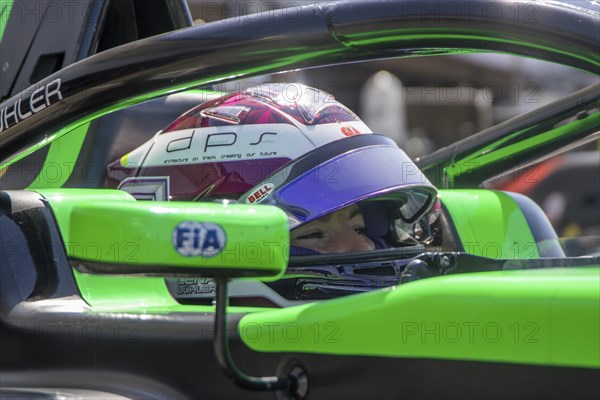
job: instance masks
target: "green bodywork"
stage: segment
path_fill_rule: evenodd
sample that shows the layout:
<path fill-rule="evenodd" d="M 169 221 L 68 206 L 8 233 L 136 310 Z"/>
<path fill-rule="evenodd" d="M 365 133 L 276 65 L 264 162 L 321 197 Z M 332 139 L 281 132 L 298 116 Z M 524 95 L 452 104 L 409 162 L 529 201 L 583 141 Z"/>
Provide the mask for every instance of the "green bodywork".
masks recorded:
<path fill-rule="evenodd" d="M 247 315 L 242 319 L 238 328 L 243 341 L 253 350 L 268 352 L 290 352 L 366 356 L 443 359 L 600 368 L 600 314 L 598 308 L 600 293 L 600 267 L 490 272 L 432 278 L 391 288 L 329 301 Z M 507 259 L 522 259 L 539 258 L 537 245 L 522 211 L 513 199 L 503 192 L 486 190 L 456 190 L 440 190 L 440 198 L 455 224 L 460 241 L 467 253 L 490 258 Z"/>
<path fill-rule="evenodd" d="M 168 292 L 163 278 L 157 277 L 142 277 L 82 274 L 73 269 L 74 276 L 82 297 L 87 303 L 95 309 L 100 310 L 107 308 L 112 310 L 125 309 L 133 309 L 144 310 L 148 307 L 170 307 L 178 304 Z M 61 233 L 62 238 L 66 249 L 74 247 L 78 239 L 72 238 L 70 230 L 71 213 L 75 205 L 83 201 L 98 202 L 110 201 L 133 202 L 137 201 L 129 194 L 120 190 L 74 189 L 38 189 L 37 192 L 43 195 L 50 204 Z"/>
<path fill-rule="evenodd" d="M 600 282 L 600 268 L 591 268 L 488 272 L 431 278 L 394 287 L 332 300 L 247 315 L 242 318 L 238 329 L 244 343 L 254 350 L 264 352 L 290 352 L 366 356 L 443 359 L 600 368 L 600 316 L 598 309 Z"/>
<path fill-rule="evenodd" d="M 60 140 L 51 141 L 49 145 L 50 147 L 44 163 L 40 171 L 35 179 L 26 189 L 47 188 L 61 188 L 68 180 L 75 165 L 83 143 L 89 128 L 89 122 L 76 128 Z"/>
<path fill-rule="evenodd" d="M 473 189 L 474 190 L 440 190 L 440 198 L 455 223 L 458 235 L 466 253 L 489 258 L 500 259 L 520 259 L 539 258 L 538 248 L 522 211 L 512 198 L 503 192 Z"/>
<path fill-rule="evenodd" d="M 455 221 L 466 221 L 456 224 L 459 236 L 466 250 L 472 254 L 494 258 L 530 258 L 537 249 L 532 249 L 528 244 L 535 245 L 523 215 L 511 198 L 502 192 L 483 190 L 441 190 L 441 199 Z M 117 232 L 106 228 L 101 214 L 95 222 L 88 220 L 75 238 L 71 234 L 71 218 L 74 206 L 81 203 L 99 204 L 120 202 L 126 211 L 128 202 L 137 202 L 131 195 L 123 191 L 106 189 L 35 189 L 47 199 L 53 210 L 61 232 L 67 251 L 97 252 L 97 244 L 103 241 L 104 253 L 108 262 L 117 255 L 121 258 L 138 257 L 140 250 L 131 239 L 117 240 Z M 75 277 L 84 299 L 92 306 L 127 308 L 134 309 L 137 302 L 147 307 L 178 306 L 166 288 L 164 279 L 152 277 L 108 276 L 83 274 L 74 270 Z M 95 244 L 84 246 L 86 241 L 84 235 L 88 235 L 87 241 Z M 490 224 L 496 227 L 493 231 L 489 229 Z M 520 241 L 516 248 L 514 241 Z M 129 226 L 123 222 L 123 227 Z"/>
<path fill-rule="evenodd" d="M 255 270 L 271 279 L 276 279 L 284 272 L 289 245 L 289 234 L 286 215 L 280 210 L 272 207 L 239 205 L 230 206 L 208 203 L 176 203 L 138 202 L 129 194 L 123 191 L 106 189 L 44 189 L 36 191 L 44 196 L 51 206 L 59 227 L 69 257 L 109 263 L 116 262 L 123 265 L 125 274 L 127 265 L 159 264 L 167 257 L 165 264 L 186 267 L 202 264 L 217 268 L 230 266 L 240 270 L 247 269 Z M 141 304 L 145 307 L 177 305 L 168 291 L 162 277 L 101 276 L 73 272 L 84 299 L 92 305 L 134 308 Z M 227 243 L 225 248 L 217 257 L 183 257 L 174 251 L 171 240 L 171 234 L 184 215 L 186 220 L 210 221 L 226 225 Z M 157 233 L 169 233 L 165 240 Z M 138 229 L 130 229 L 135 226 L 143 226 Z"/>
<path fill-rule="evenodd" d="M 71 238 L 77 238 L 67 249 L 67 255 L 73 259 L 108 264 L 115 273 L 126 274 L 130 272 L 168 275 L 176 268 L 180 273 L 187 271 L 202 275 L 202 270 L 221 271 L 231 270 L 238 276 L 280 278 L 287 267 L 289 247 L 289 231 L 286 214 L 280 209 L 272 206 L 199 202 L 77 201 L 70 214 L 70 226 Z M 195 248 L 179 252 L 175 242 L 196 244 Z M 210 223 L 213 228 L 201 238 L 198 225 Z M 205 254 L 200 253 L 202 248 L 208 249 Z M 219 248 L 224 241 L 224 248 Z"/>
<path fill-rule="evenodd" d="M 439 359 L 600 368 L 600 315 L 598 311 L 600 296 L 600 266 L 595 267 L 488 272 L 437 277 L 356 295 L 280 309 L 242 308 L 230 307 L 229 312 L 247 313 L 237 326 L 242 340 L 252 350 L 262 352 L 290 352 L 341 355 Z M 140 94 L 135 92 L 127 101 L 111 104 L 53 132 L 48 132 L 45 139 L 8 159 L 0 167 L 0 176 L 12 164 L 49 145 L 48 155 L 38 178 L 30 187 L 48 200 L 56 219 L 69 256 L 83 256 L 84 243 L 100 244 L 101 253 L 113 259 L 130 256 L 135 247 L 127 247 L 131 240 L 121 238 L 107 226 L 101 213 L 84 221 L 90 226 L 72 228 L 72 216 L 77 204 L 87 203 L 88 218 L 96 203 L 114 205 L 114 211 L 126 214 L 135 200 L 125 192 L 101 189 L 60 189 L 68 177 L 66 171 L 77 158 L 90 123 L 105 115 L 156 97 L 202 85 L 296 68 L 302 62 L 335 60 L 353 60 L 354 54 L 405 41 L 412 45 L 451 38 L 511 45 L 511 39 L 485 37 L 478 31 L 460 36 L 452 32 L 411 31 L 376 31 L 360 36 L 351 33 L 339 38 L 345 48 L 299 52 L 297 47 L 275 51 L 269 64 L 219 75 L 214 74 L 192 82 L 178 82 L 170 88 Z M 504 193 L 481 190 L 441 191 L 441 198 L 455 224 L 458 235 L 467 252 L 486 257 L 516 259 L 539 257 L 533 237 L 522 213 L 512 199 Z M 72 270 L 82 297 L 90 306 L 92 313 L 132 313 L 150 315 L 184 312 L 214 312 L 214 307 L 183 305 L 174 300 L 162 277 L 91 275 Z M 490 165 L 508 154 L 516 154 L 562 137 L 570 137 L 598 126 L 598 113 L 528 138 L 528 131 L 518 132 L 463 160 L 457 160 L 443 171 L 452 186 L 457 177 Z M 145 247 L 135 253 L 143 261 L 152 261 L 164 255 L 158 248 Z M 575 51 L 566 55 L 598 67 L 600 58 L 597 54 L 579 54 Z M 12 1 L 2 0 L 1 4 L 0 42 Z M 459 54 L 477 49 L 437 49 L 432 46 L 431 54 Z M 550 38 L 546 46 L 523 43 L 519 45 L 553 52 Z M 60 175 L 48 180 L 54 164 L 58 160 Z M 142 246 L 151 244 L 148 238 L 140 237 L 132 241 Z M 428 50 L 410 54 L 427 55 Z"/>
<path fill-rule="evenodd" d="M 488 272 L 447 276 L 427 279 L 362 294 L 281 309 L 271 309 L 230 307 L 230 312 L 245 314 L 238 327 L 241 338 L 253 350 L 263 352 L 294 352 L 345 355 L 464 360 L 600 368 L 600 315 L 597 310 L 600 293 L 600 267 L 583 268 Z M 459 218 L 458 233 L 464 243 L 471 240 L 481 245 L 468 247 L 477 255 L 492 256 L 489 249 L 501 249 L 501 257 L 515 258 L 514 249 L 509 247 L 513 240 L 533 240 L 522 214 L 512 199 L 504 193 L 484 190 L 442 190 L 441 198 L 453 219 Z M 73 272 L 84 300 L 91 305 L 93 312 L 116 312 L 154 315 L 177 312 L 215 312 L 212 306 L 180 305 L 170 295 L 163 278 L 96 275 Z M 51 205 L 67 248 L 76 241 L 83 244 L 84 238 L 72 236 L 71 215 L 76 204 L 97 202 L 111 204 L 120 201 L 125 211 L 135 200 L 128 194 L 117 190 L 48 189 L 39 191 Z M 110 231 L 104 238 L 102 221 L 90 222 L 95 241 L 111 241 Z M 518 258 L 535 255 L 526 251 L 518 254 Z M 484 243 L 496 243 L 485 248 Z"/>
<path fill-rule="evenodd" d="M 178 306 L 178 304 L 168 292 L 163 278 L 156 277 L 119 276 L 83 274 L 73 269 L 74 276 L 82 297 L 86 302 L 96 310 L 129 310 L 133 312 L 145 312 L 150 308 L 155 309 L 163 307 L 169 308 Z M 43 195 L 50 204 L 61 233 L 62 238 L 66 249 L 73 247 L 79 239 L 72 238 L 70 230 L 71 213 L 75 205 L 83 201 L 96 202 L 112 201 L 131 202 L 137 201 L 129 194 L 120 190 L 74 189 L 38 189 L 37 192 Z M 207 312 L 211 309 L 207 307 Z"/>

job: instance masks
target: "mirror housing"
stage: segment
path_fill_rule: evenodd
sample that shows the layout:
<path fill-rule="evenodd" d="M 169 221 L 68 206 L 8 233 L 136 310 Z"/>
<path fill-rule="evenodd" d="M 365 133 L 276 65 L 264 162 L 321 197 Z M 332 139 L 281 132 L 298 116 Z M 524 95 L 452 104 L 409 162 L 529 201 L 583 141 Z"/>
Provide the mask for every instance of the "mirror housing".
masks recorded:
<path fill-rule="evenodd" d="M 101 202 L 82 202 L 73 206 L 70 221 L 70 235 L 74 242 L 67 243 L 67 253 L 71 266 L 84 273 L 166 276 L 195 276 L 213 278 L 257 278 L 267 280 L 276 280 L 284 273 L 289 257 L 289 233 L 287 217 L 283 211 L 273 206 L 217 203 L 117 201 L 110 200 Z"/>

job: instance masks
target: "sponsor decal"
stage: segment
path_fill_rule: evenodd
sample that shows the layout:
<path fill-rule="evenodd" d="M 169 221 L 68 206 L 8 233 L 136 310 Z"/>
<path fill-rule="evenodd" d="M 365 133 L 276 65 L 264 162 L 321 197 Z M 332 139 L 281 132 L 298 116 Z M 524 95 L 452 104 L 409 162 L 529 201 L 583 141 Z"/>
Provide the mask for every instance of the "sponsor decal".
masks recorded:
<path fill-rule="evenodd" d="M 239 128 L 241 133 L 231 132 L 227 126 L 206 127 L 163 132 L 158 134 L 151 140 L 135 151 L 137 163 L 144 167 L 167 166 L 190 164 L 200 164 L 214 162 L 225 162 L 255 160 L 273 157 L 283 157 L 292 159 L 313 149 L 314 145 L 294 126 L 286 124 L 264 124 L 269 128 L 274 125 L 282 132 L 272 132 L 261 125 L 246 125 Z M 287 137 L 291 140 L 281 141 L 282 135 Z M 341 126 L 336 124 L 335 128 L 338 133 Z M 129 164 L 133 162 L 130 157 Z M 143 155 L 144 150 L 147 154 Z"/>
<path fill-rule="evenodd" d="M 0 110 L 0 132 L 11 127 L 51 105 L 63 99 L 61 91 L 61 79 L 58 78 L 34 90 L 28 98 L 21 98 L 10 104 Z"/>
<path fill-rule="evenodd" d="M 192 141 L 195 131 L 194 129 L 189 137 L 185 137 L 173 140 L 174 141 L 169 142 L 166 149 L 168 153 L 183 150 L 189 150 L 191 147 Z"/>
<path fill-rule="evenodd" d="M 170 158 L 172 159 L 168 159 L 164 160 L 164 164 L 168 164 L 177 163 L 175 164 L 183 163 L 187 163 L 189 160 L 189 158 Z"/>
<path fill-rule="evenodd" d="M 206 140 L 204 148 L 205 153 L 209 148 L 214 147 L 231 146 L 235 144 L 237 140 L 237 134 L 234 132 L 225 132 L 221 133 L 215 133 L 206 135 Z"/>
<path fill-rule="evenodd" d="M 237 134 L 234 132 L 222 132 L 218 133 L 207 134 L 204 147 L 204 152 L 206 153 L 208 149 L 214 147 L 233 146 L 237 141 Z M 249 143 L 249 145 L 254 146 L 261 144 L 274 143 L 274 140 L 263 140 L 264 137 L 273 136 L 277 136 L 277 133 L 273 132 L 263 132 L 260 136 L 257 142 Z"/>
<path fill-rule="evenodd" d="M 272 135 L 276 136 L 278 134 L 274 132 L 265 132 L 261 134 L 257 142 L 253 143 L 250 143 L 251 146 L 257 145 L 261 143 L 262 142 L 264 137 L 268 135 Z M 274 141 L 272 140 L 266 140 L 262 143 L 274 143 Z"/>
<path fill-rule="evenodd" d="M 213 297 L 216 290 L 216 284 L 212 279 L 202 278 L 177 278 L 166 281 L 173 290 L 177 298 L 209 298 Z"/>
<path fill-rule="evenodd" d="M 220 159 L 242 159 L 242 154 L 240 153 L 236 153 L 238 154 L 227 154 L 221 155 Z"/>
<path fill-rule="evenodd" d="M 360 131 L 357 129 L 351 126 L 342 126 L 341 129 L 342 133 L 346 136 L 354 136 L 360 134 Z"/>
<path fill-rule="evenodd" d="M 254 189 L 251 194 L 247 197 L 246 201 L 251 204 L 256 204 L 261 202 L 270 196 L 274 188 L 274 184 L 270 183 L 266 183 Z"/>
<path fill-rule="evenodd" d="M 187 257 L 213 257 L 221 253 L 225 247 L 226 243 L 226 233 L 220 225 L 213 223 L 201 223 L 193 221 L 186 221 L 178 224 L 172 235 L 172 244 L 176 251 L 181 255 Z"/>

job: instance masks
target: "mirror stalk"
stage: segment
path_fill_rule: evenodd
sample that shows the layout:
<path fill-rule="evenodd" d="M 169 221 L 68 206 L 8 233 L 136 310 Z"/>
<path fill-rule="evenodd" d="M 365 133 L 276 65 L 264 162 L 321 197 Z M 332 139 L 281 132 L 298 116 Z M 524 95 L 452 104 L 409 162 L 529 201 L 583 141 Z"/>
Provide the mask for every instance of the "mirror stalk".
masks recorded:
<path fill-rule="evenodd" d="M 227 320 L 227 309 L 229 301 L 228 296 L 228 279 L 223 277 L 215 278 L 216 284 L 216 309 L 214 331 L 215 338 L 214 343 L 215 355 L 220 365 L 228 376 L 232 378 L 236 384 L 244 388 L 252 390 L 284 390 L 292 394 L 297 391 L 297 383 L 296 378 L 292 375 L 281 377 L 274 376 L 268 377 L 258 377 L 248 376 L 238 369 L 231 356 L 228 339 Z"/>

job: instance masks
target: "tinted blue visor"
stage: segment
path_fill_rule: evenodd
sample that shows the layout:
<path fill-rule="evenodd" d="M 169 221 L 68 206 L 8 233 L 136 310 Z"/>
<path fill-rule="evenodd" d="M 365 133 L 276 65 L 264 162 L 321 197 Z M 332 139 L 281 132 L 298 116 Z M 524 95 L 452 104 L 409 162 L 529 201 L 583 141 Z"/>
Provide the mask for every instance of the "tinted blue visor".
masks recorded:
<path fill-rule="evenodd" d="M 391 140 L 378 135 L 362 135 L 330 143 L 307 154 L 273 174 L 242 197 L 243 202 L 275 205 L 287 212 L 291 230 L 292 229 L 354 204 L 384 200 L 394 202 L 399 217 L 409 223 L 415 221 L 427 212 L 434 203 L 437 192 L 435 188 L 404 152 Z"/>

